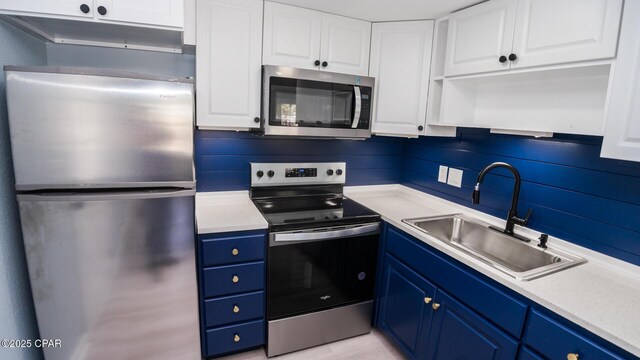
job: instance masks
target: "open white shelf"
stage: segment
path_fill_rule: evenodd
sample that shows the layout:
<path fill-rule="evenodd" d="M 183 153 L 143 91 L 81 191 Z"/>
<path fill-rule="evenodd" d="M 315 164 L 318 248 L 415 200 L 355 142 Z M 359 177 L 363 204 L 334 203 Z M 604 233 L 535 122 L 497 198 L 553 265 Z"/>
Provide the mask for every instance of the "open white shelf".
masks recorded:
<path fill-rule="evenodd" d="M 426 134 L 433 136 L 443 136 L 452 137 L 456 136 L 456 127 L 439 123 L 440 116 L 444 77 L 444 66 L 447 42 L 448 24 L 448 16 L 435 21 L 433 50 L 428 102 L 427 109 L 427 129 Z"/>
<path fill-rule="evenodd" d="M 537 131 L 591 135 L 602 135 L 606 101 L 611 68 L 610 62 L 590 65 L 521 72 L 505 72 L 486 75 L 450 78 L 445 78 L 442 85 L 442 99 L 439 119 L 436 124 L 527 131 Z"/>

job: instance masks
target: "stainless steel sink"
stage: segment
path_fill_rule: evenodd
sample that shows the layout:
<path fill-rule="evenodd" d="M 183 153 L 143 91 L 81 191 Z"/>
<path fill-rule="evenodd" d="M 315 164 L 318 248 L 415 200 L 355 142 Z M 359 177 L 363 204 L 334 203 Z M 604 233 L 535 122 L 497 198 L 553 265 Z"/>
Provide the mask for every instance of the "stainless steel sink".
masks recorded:
<path fill-rule="evenodd" d="M 480 260 L 513 277 L 520 280 L 529 280 L 587 262 L 582 258 L 551 247 L 544 249 L 537 247 L 537 240 L 527 243 L 490 228 L 489 224 L 460 214 L 425 218 L 403 219 L 404 222 L 425 233 Z"/>

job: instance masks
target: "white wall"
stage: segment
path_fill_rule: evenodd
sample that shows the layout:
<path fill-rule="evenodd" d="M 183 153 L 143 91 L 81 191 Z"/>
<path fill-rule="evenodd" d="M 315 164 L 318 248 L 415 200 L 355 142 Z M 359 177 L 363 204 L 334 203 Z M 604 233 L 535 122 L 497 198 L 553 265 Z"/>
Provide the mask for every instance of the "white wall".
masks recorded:
<path fill-rule="evenodd" d="M 14 179 L 11 155 L 5 93 L 5 75 L 1 67 L 5 65 L 46 65 L 46 50 L 44 42 L 28 35 L 0 20 L 0 339 L 37 339 L 38 334 L 30 288 L 14 188 Z M 36 349 L 8 349 L 0 347 L 0 359 L 6 360 L 29 359 L 37 359 L 42 357 L 41 352 Z"/>

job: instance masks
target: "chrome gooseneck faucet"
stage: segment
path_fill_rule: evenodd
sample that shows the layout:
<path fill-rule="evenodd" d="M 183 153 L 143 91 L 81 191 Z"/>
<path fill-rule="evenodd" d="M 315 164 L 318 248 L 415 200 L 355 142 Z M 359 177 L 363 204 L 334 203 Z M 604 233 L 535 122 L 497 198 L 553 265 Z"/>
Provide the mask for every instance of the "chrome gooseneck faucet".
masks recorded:
<path fill-rule="evenodd" d="M 503 232 L 508 235 L 514 236 L 514 225 L 517 224 L 522 226 L 526 226 L 532 213 L 532 209 L 529 209 L 525 218 L 519 218 L 517 215 L 517 205 L 520 191 L 521 179 L 519 172 L 510 164 L 502 162 L 496 162 L 489 165 L 481 171 L 477 179 L 477 183 L 472 194 L 472 200 L 473 204 L 480 204 L 480 186 L 484 179 L 487 173 L 496 168 L 501 167 L 508 169 L 513 175 L 515 179 L 514 190 L 513 192 L 511 206 L 507 218 L 505 228 Z"/>

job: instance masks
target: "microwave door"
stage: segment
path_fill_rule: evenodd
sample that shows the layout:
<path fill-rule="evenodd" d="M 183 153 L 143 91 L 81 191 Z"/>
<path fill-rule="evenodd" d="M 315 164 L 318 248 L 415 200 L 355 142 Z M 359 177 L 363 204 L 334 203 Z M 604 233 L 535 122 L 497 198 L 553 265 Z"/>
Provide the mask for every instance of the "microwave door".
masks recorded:
<path fill-rule="evenodd" d="M 362 108 L 362 100 L 361 91 L 359 86 L 354 86 L 353 89 L 354 95 L 353 99 L 354 103 L 354 108 L 353 106 L 354 111 L 353 120 L 351 127 L 355 130 L 357 128 L 359 123 L 361 110 Z"/>

